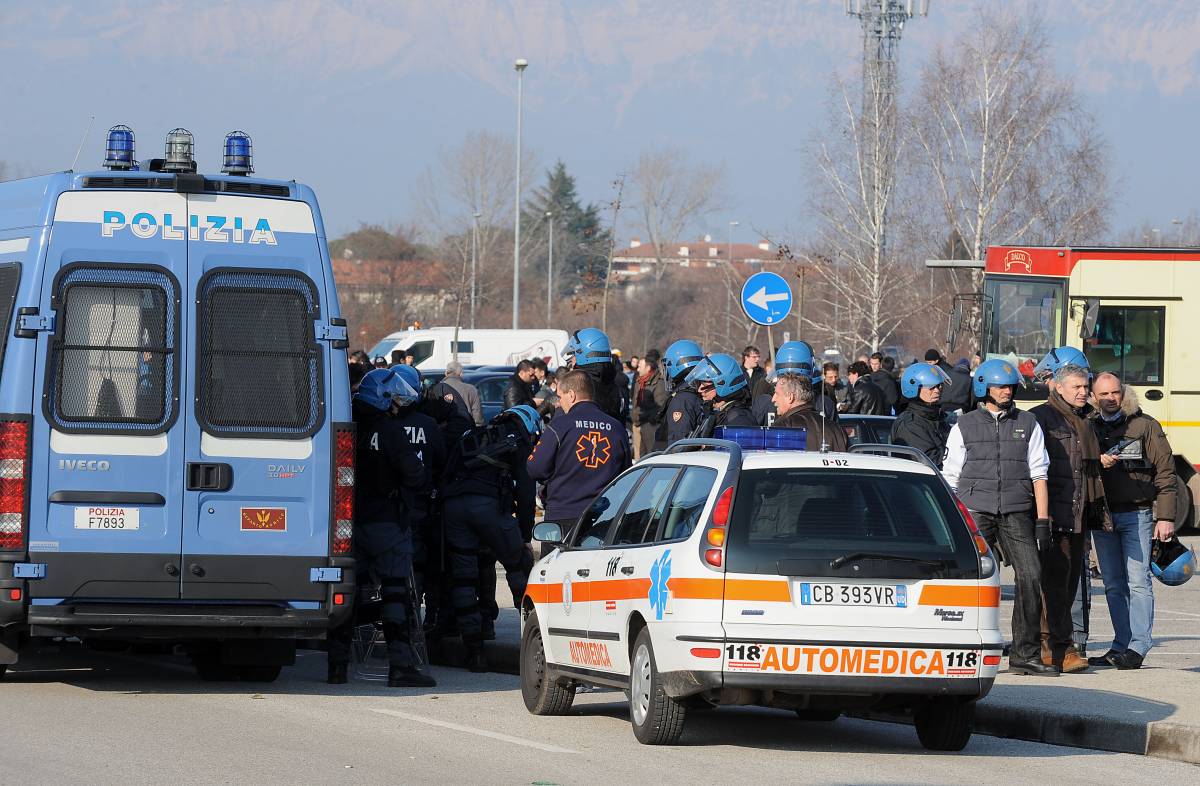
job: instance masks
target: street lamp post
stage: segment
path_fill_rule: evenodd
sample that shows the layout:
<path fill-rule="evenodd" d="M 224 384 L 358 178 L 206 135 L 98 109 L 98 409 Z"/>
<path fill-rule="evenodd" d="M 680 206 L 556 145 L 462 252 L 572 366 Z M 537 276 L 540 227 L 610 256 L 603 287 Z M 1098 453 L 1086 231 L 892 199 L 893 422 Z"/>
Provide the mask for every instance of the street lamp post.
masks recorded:
<path fill-rule="evenodd" d="M 552 211 L 546 211 L 545 216 L 549 225 L 547 286 L 546 313 L 546 325 L 548 329 L 552 324 L 553 273 L 554 229 L 554 215 Z"/>
<path fill-rule="evenodd" d="M 515 60 L 514 67 L 517 73 L 517 122 L 516 145 L 516 164 L 514 218 L 514 254 L 513 277 L 512 312 L 512 329 L 519 329 L 519 294 L 520 272 L 520 226 L 521 204 L 521 142 L 522 120 L 522 81 L 523 73 L 528 64 L 524 58 Z"/>
<path fill-rule="evenodd" d="M 732 259 L 732 235 L 734 227 L 738 226 L 740 222 L 736 221 L 730 221 L 728 225 L 727 246 L 727 252 L 726 263 L 731 275 L 733 274 Z M 732 284 L 727 285 L 726 330 L 727 334 L 732 335 L 730 329 L 732 318 Z"/>
<path fill-rule="evenodd" d="M 470 310 L 470 321 L 471 329 L 476 329 L 476 279 L 478 244 L 478 221 L 482 214 L 476 211 L 473 215 L 471 256 Z"/>

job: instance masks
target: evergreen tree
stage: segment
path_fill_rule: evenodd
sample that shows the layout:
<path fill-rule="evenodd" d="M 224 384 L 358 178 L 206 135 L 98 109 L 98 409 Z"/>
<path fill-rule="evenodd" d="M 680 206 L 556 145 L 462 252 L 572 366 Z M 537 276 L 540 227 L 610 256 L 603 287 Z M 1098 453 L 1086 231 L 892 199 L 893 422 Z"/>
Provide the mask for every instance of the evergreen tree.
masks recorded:
<path fill-rule="evenodd" d="M 554 224 L 554 298 L 577 293 L 580 289 L 602 285 L 606 271 L 610 232 L 601 226 L 600 207 L 592 203 L 581 205 L 577 193 L 574 177 L 569 174 L 564 163 L 560 159 L 546 174 L 545 184 L 537 187 L 526 201 L 522 216 L 522 235 L 529 238 L 528 245 L 523 241 L 523 253 L 528 255 L 528 272 L 541 275 L 544 282 L 548 257 L 549 228 L 546 213 L 552 212 Z"/>

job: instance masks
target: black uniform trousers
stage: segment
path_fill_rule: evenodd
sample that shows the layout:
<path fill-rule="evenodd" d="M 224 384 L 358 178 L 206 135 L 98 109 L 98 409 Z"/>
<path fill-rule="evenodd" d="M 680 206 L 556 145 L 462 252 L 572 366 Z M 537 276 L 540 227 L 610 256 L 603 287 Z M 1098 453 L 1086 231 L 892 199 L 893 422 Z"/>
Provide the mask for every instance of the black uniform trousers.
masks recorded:
<path fill-rule="evenodd" d="M 523 597 L 533 561 L 531 553 L 526 548 L 516 519 L 504 510 L 497 498 L 478 494 L 462 494 L 444 499 L 444 521 L 446 544 L 450 559 L 451 585 L 451 600 L 464 643 L 478 643 L 484 636 L 484 608 L 495 607 L 495 560 L 505 567 L 507 581 L 516 605 Z M 480 553 L 491 552 L 486 558 L 488 567 L 483 573 L 490 573 L 490 592 L 482 579 Z"/>
<path fill-rule="evenodd" d="M 381 602 L 379 616 L 387 646 L 388 657 L 390 666 L 409 667 L 417 665 L 411 641 L 409 582 L 412 576 L 413 547 L 410 527 L 394 521 L 354 523 L 354 546 L 357 574 L 361 581 L 373 574 L 380 583 Z M 330 631 L 327 644 L 330 662 L 347 663 L 350 658 L 354 629 L 358 624 L 365 624 L 369 617 L 360 599 L 356 599 L 355 609 L 346 622 Z"/>
<path fill-rule="evenodd" d="M 1039 661 L 1041 646 L 1040 639 L 1042 608 L 1042 566 L 1034 535 L 1034 521 L 1028 512 L 993 514 L 970 511 L 986 540 L 992 544 L 998 543 L 1007 560 L 1014 567 L 1016 588 L 1012 622 L 1012 641 L 1010 660 L 1025 661 Z"/>

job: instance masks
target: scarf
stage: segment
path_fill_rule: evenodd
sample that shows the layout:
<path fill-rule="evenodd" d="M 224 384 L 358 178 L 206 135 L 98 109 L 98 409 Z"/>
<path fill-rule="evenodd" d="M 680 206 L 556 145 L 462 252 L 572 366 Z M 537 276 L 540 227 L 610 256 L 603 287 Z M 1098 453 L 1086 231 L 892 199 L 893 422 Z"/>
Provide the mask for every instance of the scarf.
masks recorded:
<path fill-rule="evenodd" d="M 1085 527 L 1102 527 L 1106 531 L 1112 531 L 1112 524 L 1106 501 L 1101 475 L 1099 439 L 1088 420 L 1094 411 L 1091 406 L 1086 404 L 1078 410 L 1074 409 L 1055 391 L 1051 391 L 1048 398 L 1048 403 L 1063 416 L 1074 432 L 1080 445 L 1082 457 L 1082 469 L 1085 481 L 1085 502 L 1084 523 Z"/>

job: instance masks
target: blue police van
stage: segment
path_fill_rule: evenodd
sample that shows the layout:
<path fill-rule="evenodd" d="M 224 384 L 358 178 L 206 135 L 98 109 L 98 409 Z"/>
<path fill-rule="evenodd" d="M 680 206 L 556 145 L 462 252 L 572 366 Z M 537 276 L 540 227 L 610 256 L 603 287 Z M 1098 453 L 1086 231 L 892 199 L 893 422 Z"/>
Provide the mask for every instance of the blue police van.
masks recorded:
<path fill-rule="evenodd" d="M 238 131 L 225 136 L 223 175 L 197 174 L 190 133 L 181 128 L 168 133 L 165 158 L 137 162 L 132 131 L 119 125 L 108 133 L 104 171 L 59 173 L 0 184 L 0 674 L 32 637 L 73 637 L 102 646 L 147 640 L 186 645 L 202 677 L 272 681 L 294 659 L 297 640 L 319 638 L 348 615 L 355 594 L 351 545 L 354 461 L 345 321 L 341 319 L 320 212 L 313 191 L 300 183 L 254 178 L 249 137 Z"/>

